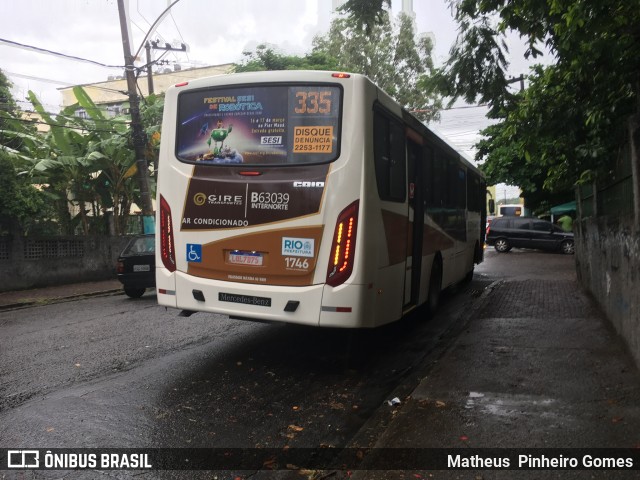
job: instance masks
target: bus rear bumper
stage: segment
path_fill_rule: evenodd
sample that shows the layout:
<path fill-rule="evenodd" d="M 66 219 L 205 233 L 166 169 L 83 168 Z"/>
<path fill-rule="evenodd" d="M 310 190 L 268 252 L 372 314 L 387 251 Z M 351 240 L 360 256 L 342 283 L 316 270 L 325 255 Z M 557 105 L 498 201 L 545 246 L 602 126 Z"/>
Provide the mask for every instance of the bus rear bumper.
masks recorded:
<path fill-rule="evenodd" d="M 313 326 L 318 326 L 322 295 L 322 285 L 318 285 L 303 287 L 286 287 L 266 285 L 250 285 L 195 277 L 176 272 L 175 277 L 176 289 L 176 308 L 192 311 L 202 311 L 255 320 L 294 323 Z"/>
<path fill-rule="evenodd" d="M 285 322 L 304 325 L 337 328 L 358 328 L 371 326 L 362 316 L 362 302 L 366 289 L 361 285 L 344 285 L 335 289 L 324 284 L 301 287 L 295 287 L 264 285 L 251 285 L 194 277 L 178 272 L 168 275 L 174 277 L 174 282 L 165 277 L 156 281 L 165 287 L 176 286 L 162 289 L 167 293 L 158 293 L 158 301 L 160 305 L 196 312 L 200 311 L 259 321 Z"/>

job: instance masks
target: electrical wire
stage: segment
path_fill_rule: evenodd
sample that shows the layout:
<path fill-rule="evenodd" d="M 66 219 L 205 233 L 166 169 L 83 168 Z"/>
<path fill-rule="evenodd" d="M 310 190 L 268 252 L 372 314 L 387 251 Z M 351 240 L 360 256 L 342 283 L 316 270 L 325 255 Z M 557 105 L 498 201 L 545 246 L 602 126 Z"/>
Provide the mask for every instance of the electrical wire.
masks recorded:
<path fill-rule="evenodd" d="M 89 88 L 119 93 L 124 95 L 128 95 L 128 92 L 125 90 L 119 90 L 111 88 L 105 87 L 97 86 L 94 84 L 86 84 L 81 87 L 83 88 Z"/>
<path fill-rule="evenodd" d="M 118 133 L 113 130 L 101 129 L 96 129 L 88 128 L 80 126 L 74 126 L 52 123 L 48 123 L 43 121 L 22 119 L 15 118 L 11 120 L 14 120 L 23 123 L 46 125 L 53 127 L 57 127 L 83 131 L 90 132 L 96 132 L 111 133 L 115 134 Z"/>
<path fill-rule="evenodd" d="M 29 50 L 32 50 L 42 54 L 52 55 L 76 61 L 79 61 L 93 64 L 109 68 L 125 68 L 125 65 L 112 65 L 106 64 L 96 61 L 62 53 L 30 45 L 28 45 L 6 39 L 0 38 L 0 43 L 4 43 L 8 45 Z"/>
<path fill-rule="evenodd" d="M 478 130 L 474 130 L 472 131 L 466 131 L 454 133 L 448 133 L 447 136 L 450 137 L 462 136 L 473 135 L 479 135 L 479 134 Z"/>
<path fill-rule="evenodd" d="M 126 125 L 130 125 L 132 121 L 127 121 L 115 120 L 112 118 L 106 118 L 102 119 L 90 119 L 90 121 L 97 122 L 104 122 L 113 124 Z M 69 120 L 73 121 L 78 119 L 78 117 L 71 115 L 67 115 L 59 113 L 47 111 L 43 111 L 44 114 Z M 41 113 L 33 110 L 25 109 L 20 109 L 20 113 L 23 113 L 35 115 L 39 115 Z M 0 107 L 7 107 L 11 106 L 8 103 L 0 102 Z M 108 113 L 110 111 L 103 108 L 97 107 L 97 109 L 104 113 Z M 24 100 L 17 100 L 16 103 L 21 103 L 32 104 L 28 101 Z M 16 120 L 20 120 L 19 118 L 13 118 Z"/>
<path fill-rule="evenodd" d="M 141 27 L 135 22 L 132 20 L 130 20 L 131 23 L 143 33 L 146 33 L 146 30 Z"/>
<path fill-rule="evenodd" d="M 488 104 L 479 104 L 475 105 L 468 105 L 455 107 L 451 107 L 442 109 L 442 111 L 449 111 L 454 110 L 467 109 L 483 107 L 488 107 Z"/>
<path fill-rule="evenodd" d="M 71 86 L 75 84 L 67 82 L 50 79 L 23 74 L 15 73 L 4 70 L 3 71 L 6 75 L 21 78 L 48 83 L 55 84 Z"/>
<path fill-rule="evenodd" d="M 112 124 L 121 125 L 129 125 L 133 122 L 127 121 L 122 121 L 110 119 L 87 119 L 87 121 L 96 122 L 96 123 L 101 122 Z M 80 119 L 79 117 L 64 115 L 57 114 L 50 112 L 44 112 L 53 116 L 72 121 Z M 24 110 L 23 109 L 22 113 L 41 116 L 39 112 Z M 46 122 L 37 120 L 39 121 L 34 121 L 34 122 L 42 124 L 64 127 L 64 125 L 60 124 L 50 124 Z M 19 121 L 24 121 L 24 119 L 14 118 L 13 119 Z M 68 127 L 71 128 L 78 128 L 83 129 L 83 127 Z"/>
<path fill-rule="evenodd" d="M 164 17 L 167 12 L 176 4 L 182 0 L 174 0 L 161 14 L 152 25 L 150 30 L 145 36 L 142 41 L 140 46 L 136 53 L 135 52 L 134 58 L 139 56 L 140 52 L 145 44 L 149 36 L 154 29 L 155 25 L 159 23 Z"/>
<path fill-rule="evenodd" d="M 151 24 L 144 16 L 140 10 L 140 4 L 139 0 L 137 0 L 136 3 L 136 8 L 137 12 L 148 25 L 151 26 Z M 144 33 L 147 30 L 143 30 Z"/>
<path fill-rule="evenodd" d="M 174 17 L 172 11 L 170 11 L 169 14 L 171 18 L 183 44 L 186 45 L 186 42 Z M 189 60 L 189 56 L 187 51 L 184 52 L 187 58 L 187 60 Z M 177 55 L 174 54 L 174 55 L 177 60 Z"/>

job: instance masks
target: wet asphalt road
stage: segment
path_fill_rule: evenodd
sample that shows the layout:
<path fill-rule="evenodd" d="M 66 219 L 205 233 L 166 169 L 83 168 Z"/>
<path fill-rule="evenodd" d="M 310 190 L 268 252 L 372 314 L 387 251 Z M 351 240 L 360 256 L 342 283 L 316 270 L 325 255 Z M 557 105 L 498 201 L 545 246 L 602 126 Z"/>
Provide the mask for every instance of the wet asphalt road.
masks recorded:
<path fill-rule="evenodd" d="M 371 331 L 321 330 L 287 325 L 246 322 L 202 313 L 186 318 L 157 305 L 155 295 L 149 293 L 137 301 L 121 295 L 95 297 L 69 302 L 0 312 L 0 447 L 97 447 L 306 447 L 346 445 L 368 419 L 399 387 L 409 389 L 418 383 L 417 368 L 455 324 L 491 280 L 489 261 L 479 267 L 472 283 L 445 297 L 443 308 L 434 320 L 426 321 L 421 311 L 394 325 Z"/>
<path fill-rule="evenodd" d="M 548 275 L 548 262 L 561 262 L 570 267 L 574 257 L 516 250 L 505 256 L 489 249 L 470 284 L 447 293 L 438 316 L 427 321 L 421 311 L 393 325 L 374 330 L 360 331 L 328 330 L 278 324 L 261 324 L 201 313 L 185 318 L 158 306 L 153 292 L 136 301 L 119 294 L 0 312 L 0 447 L 46 448 L 273 447 L 345 446 L 362 435 L 375 437 L 384 424 L 386 400 L 407 395 L 419 384 L 421 366 L 458 337 L 469 313 L 486 286 L 506 276 L 533 279 Z M 144 478 L 196 478 L 167 472 L 137 472 Z M 30 476 L 5 478 L 62 478 L 55 472 L 38 472 Z M 95 478 L 96 472 L 74 472 L 63 478 Z M 129 478 L 126 473 L 110 472 L 110 478 Z M 575 275 L 571 268 L 566 268 L 567 279 Z M 212 478 L 199 472 L 197 478 Z"/>

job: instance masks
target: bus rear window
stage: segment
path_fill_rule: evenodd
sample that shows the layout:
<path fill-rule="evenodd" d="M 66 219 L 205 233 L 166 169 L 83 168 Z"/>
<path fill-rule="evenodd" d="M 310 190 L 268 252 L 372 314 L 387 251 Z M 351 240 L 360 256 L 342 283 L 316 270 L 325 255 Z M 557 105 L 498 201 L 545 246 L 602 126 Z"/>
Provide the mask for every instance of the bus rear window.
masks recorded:
<path fill-rule="evenodd" d="M 286 85 L 240 86 L 184 91 L 179 95 L 176 152 L 177 157 L 183 161 L 219 165 L 270 165 L 326 163 L 335 160 L 339 154 L 341 109 L 341 87 L 334 85 L 315 84 L 311 85 Z"/>

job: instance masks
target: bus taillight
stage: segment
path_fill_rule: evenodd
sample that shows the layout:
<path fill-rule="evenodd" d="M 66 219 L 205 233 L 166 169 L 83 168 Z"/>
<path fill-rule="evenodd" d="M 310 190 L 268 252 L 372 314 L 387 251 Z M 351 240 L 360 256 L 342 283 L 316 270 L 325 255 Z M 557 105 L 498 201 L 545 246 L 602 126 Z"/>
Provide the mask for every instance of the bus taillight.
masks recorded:
<path fill-rule="evenodd" d="M 161 257 L 164 267 L 173 273 L 176 269 L 176 262 L 174 238 L 173 234 L 171 210 L 167 202 L 161 194 L 160 197 L 160 231 L 161 253 Z"/>
<path fill-rule="evenodd" d="M 342 211 L 339 216 L 336 225 L 331 249 L 331 253 L 328 268 L 326 283 L 331 286 L 337 286 L 343 283 L 348 279 L 352 272 L 353 268 L 358 218 L 359 201 L 357 200 Z"/>

